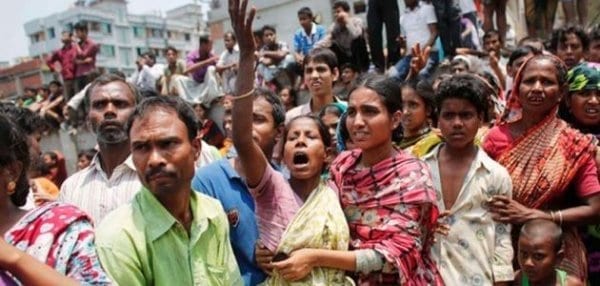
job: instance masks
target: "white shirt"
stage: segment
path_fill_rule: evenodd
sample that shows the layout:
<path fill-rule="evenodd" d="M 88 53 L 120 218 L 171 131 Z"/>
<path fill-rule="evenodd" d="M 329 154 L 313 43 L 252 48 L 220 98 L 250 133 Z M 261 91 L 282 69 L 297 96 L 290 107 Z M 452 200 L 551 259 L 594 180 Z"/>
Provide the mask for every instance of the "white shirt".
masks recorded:
<path fill-rule="evenodd" d="M 436 241 L 432 248 L 432 257 L 436 260 L 439 271 L 446 285 L 491 285 L 495 282 L 512 281 L 514 277 L 512 265 L 513 251 L 511 237 L 511 226 L 494 221 L 488 209 L 488 201 L 495 195 L 500 195 L 512 197 L 512 183 L 508 171 L 502 166 L 493 160 L 482 150 L 478 148 L 478 152 L 465 178 L 463 185 L 447 219 L 450 229 L 447 236 L 436 234 Z M 446 210 L 443 198 L 438 158 L 440 145 L 422 158 L 430 167 L 433 181 L 437 191 L 437 204 L 440 212 Z"/>
<path fill-rule="evenodd" d="M 475 0 L 459 0 L 459 6 L 461 10 L 461 14 L 463 15 L 471 12 L 475 12 L 476 11 L 476 7 L 474 1 Z"/>
<path fill-rule="evenodd" d="M 222 52 L 218 61 L 216 65 L 219 66 L 224 66 L 239 62 L 239 49 L 237 45 L 235 45 L 232 51 L 233 52 L 230 52 L 226 49 Z M 228 70 L 223 71 L 223 77 L 226 78 L 233 76 L 234 76 L 238 73 L 230 69 L 226 69 Z"/>
<path fill-rule="evenodd" d="M 144 65 L 137 75 L 134 83 L 139 90 L 156 90 L 156 81 L 164 74 L 165 65 L 156 63 L 151 67 Z"/>
<path fill-rule="evenodd" d="M 107 177 L 106 173 L 102 170 L 98 155 L 96 155 L 88 167 L 79 171 L 66 179 L 62 185 L 58 200 L 62 202 L 73 204 L 91 216 L 96 226 L 110 212 L 120 206 L 128 203 L 141 188 L 142 186 L 130 156 L 121 164 L 115 168 L 110 178 Z"/>
<path fill-rule="evenodd" d="M 438 23 L 433 5 L 421 2 L 413 9 L 406 8 L 400 19 L 400 25 L 402 29 L 402 33 L 406 39 L 406 47 L 409 52 L 416 43 L 420 44 L 422 48 L 428 41 L 431 35 L 428 24 Z"/>

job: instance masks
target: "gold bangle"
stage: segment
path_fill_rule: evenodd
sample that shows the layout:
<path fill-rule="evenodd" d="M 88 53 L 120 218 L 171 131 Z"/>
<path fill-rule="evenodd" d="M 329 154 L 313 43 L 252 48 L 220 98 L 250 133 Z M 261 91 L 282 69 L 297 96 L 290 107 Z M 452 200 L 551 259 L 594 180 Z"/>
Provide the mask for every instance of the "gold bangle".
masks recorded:
<path fill-rule="evenodd" d="M 242 95 L 233 97 L 233 99 L 234 101 L 242 99 L 250 96 L 254 94 L 255 92 L 255 88 L 252 88 L 250 91 Z"/>

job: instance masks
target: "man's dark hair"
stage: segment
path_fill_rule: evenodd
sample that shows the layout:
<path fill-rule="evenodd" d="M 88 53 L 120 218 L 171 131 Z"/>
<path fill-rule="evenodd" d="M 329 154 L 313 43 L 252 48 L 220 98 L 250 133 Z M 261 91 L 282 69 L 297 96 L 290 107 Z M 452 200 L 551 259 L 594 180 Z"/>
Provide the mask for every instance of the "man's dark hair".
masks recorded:
<path fill-rule="evenodd" d="M 37 92 L 37 88 L 31 87 L 25 87 L 24 90 L 24 92 L 33 92 L 35 95 Z"/>
<path fill-rule="evenodd" d="M 49 86 L 54 84 L 55 85 L 60 88 L 61 86 L 62 88 L 62 83 L 60 81 L 55 80 L 51 81 L 48 85 Z"/>
<path fill-rule="evenodd" d="M 334 10 L 338 8 L 342 8 L 343 11 L 348 12 L 350 11 L 350 6 L 347 1 L 336 1 L 335 3 L 334 1 L 333 8 Z"/>
<path fill-rule="evenodd" d="M 199 38 L 199 43 L 202 44 L 206 44 L 210 43 L 210 39 L 208 35 L 201 35 Z"/>
<path fill-rule="evenodd" d="M 37 132 L 41 133 L 47 130 L 48 126 L 46 122 L 42 117 L 30 110 L 26 108 L 17 107 L 13 104 L 7 103 L 0 103 L 0 114 L 4 114 L 13 120 L 26 136 L 32 135 Z"/>
<path fill-rule="evenodd" d="M 167 46 L 165 50 L 165 54 L 166 56 L 167 52 L 171 51 L 175 53 L 176 54 L 178 54 L 178 50 L 175 47 L 171 46 Z"/>
<path fill-rule="evenodd" d="M 0 147 L 0 167 L 4 168 L 16 162 L 20 162 L 22 169 L 20 174 L 15 183 L 16 183 L 15 192 L 10 197 L 11 201 L 15 206 L 20 207 L 24 205 L 29 192 L 29 182 L 27 172 L 30 166 L 31 160 L 29 149 L 28 139 L 22 128 L 20 128 L 19 123 L 14 121 L 12 115 L 7 113 L 2 112 L 0 115 Z"/>
<path fill-rule="evenodd" d="M 86 149 L 79 152 L 77 158 L 84 156 L 90 161 L 92 160 L 97 153 L 97 150 L 92 148 L 90 149 Z"/>
<path fill-rule="evenodd" d="M 127 82 L 125 78 L 118 75 L 111 73 L 107 73 L 109 74 L 104 74 L 95 79 L 90 85 L 86 92 L 84 102 L 86 107 L 89 107 L 90 103 L 90 98 L 93 91 L 97 86 L 103 86 L 110 83 L 115 82 L 120 82 L 124 84 L 128 87 L 132 94 L 134 98 L 135 103 L 139 102 L 141 97 L 138 91 L 135 86 Z"/>
<path fill-rule="evenodd" d="M 147 57 L 151 59 L 152 61 L 156 62 L 156 56 L 153 52 L 149 51 L 148 51 L 144 53 L 143 52 L 142 57 Z"/>
<path fill-rule="evenodd" d="M 341 65 L 339 69 L 341 73 L 344 69 L 349 69 L 356 73 L 360 72 L 359 71 L 355 64 L 349 63 L 345 63 Z"/>
<path fill-rule="evenodd" d="M 589 45 L 589 39 L 587 35 L 582 28 L 578 26 L 574 26 L 570 25 L 571 26 L 561 27 L 554 30 L 550 39 L 550 43 L 549 48 L 552 52 L 556 52 L 558 48 L 559 44 L 566 42 L 568 35 L 573 34 L 578 37 L 581 42 L 583 50 L 586 51 Z"/>
<path fill-rule="evenodd" d="M 71 37 L 72 37 L 73 34 L 72 31 L 66 30 L 64 30 L 60 33 L 64 34 L 68 34 L 70 38 Z"/>
<path fill-rule="evenodd" d="M 313 62 L 323 63 L 327 64 L 331 71 L 338 67 L 338 61 L 336 56 L 334 52 L 327 48 L 315 48 L 307 55 L 304 61 L 305 67 L 308 63 Z"/>
<path fill-rule="evenodd" d="M 77 30 L 86 32 L 88 31 L 88 27 L 87 22 L 83 21 L 79 21 L 81 22 L 77 22 L 74 26 L 74 30 L 78 31 Z"/>
<path fill-rule="evenodd" d="M 253 31 L 253 35 L 254 37 L 258 37 L 262 39 L 263 34 L 262 30 L 258 29 L 260 30 L 257 30 Z"/>
<path fill-rule="evenodd" d="M 471 103 L 476 109 L 477 113 L 483 115 L 483 119 L 487 118 L 488 108 L 489 105 L 487 97 L 485 93 L 487 89 L 482 80 L 470 74 L 457 74 L 441 82 L 435 97 L 438 115 L 441 111 L 441 107 L 444 101 L 451 98 L 458 99 L 463 99 Z"/>
<path fill-rule="evenodd" d="M 501 36 L 500 38 L 500 33 L 496 30 L 492 30 L 494 29 L 490 30 L 489 30 L 484 33 L 482 40 L 485 41 L 485 40 L 494 36 L 497 36 L 501 42 L 502 40 Z"/>
<path fill-rule="evenodd" d="M 527 55 L 530 54 L 536 55 L 541 53 L 542 52 L 532 46 L 524 45 L 526 46 L 522 46 L 518 47 L 510 54 L 507 65 L 510 66 L 518 59 Z"/>
<path fill-rule="evenodd" d="M 299 9 L 297 13 L 298 16 L 305 16 L 313 20 L 314 18 L 312 10 L 308 7 L 303 7 Z"/>
<path fill-rule="evenodd" d="M 274 121 L 274 127 L 277 127 L 285 121 L 285 115 L 286 113 L 285 108 L 279 96 L 269 89 L 260 87 L 262 88 L 256 88 L 255 96 L 255 100 L 261 97 L 265 99 L 272 107 L 272 114 Z"/>
<path fill-rule="evenodd" d="M 192 141 L 197 136 L 198 128 L 198 121 L 195 113 L 191 106 L 179 97 L 169 96 L 157 96 L 143 99 L 136 107 L 134 112 L 127 122 L 126 128 L 128 135 L 131 131 L 131 127 L 135 120 L 143 117 L 156 110 L 157 108 L 175 111 L 178 117 L 186 126 L 189 140 Z"/>
<path fill-rule="evenodd" d="M 271 25 L 265 25 L 261 28 L 261 32 L 263 36 L 264 35 L 265 31 L 271 31 L 275 34 L 277 33 L 275 27 Z"/>

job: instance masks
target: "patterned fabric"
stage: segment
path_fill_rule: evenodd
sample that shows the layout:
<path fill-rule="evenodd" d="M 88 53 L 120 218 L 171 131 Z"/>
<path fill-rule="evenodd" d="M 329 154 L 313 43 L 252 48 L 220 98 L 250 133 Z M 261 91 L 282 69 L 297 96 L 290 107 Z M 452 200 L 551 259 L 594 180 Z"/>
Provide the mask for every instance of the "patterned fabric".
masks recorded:
<path fill-rule="evenodd" d="M 445 204 L 440 168 L 439 155 L 440 145 L 430 153 L 422 159 L 430 166 L 434 184 L 438 192 L 437 203 L 440 211 L 448 210 L 450 214 L 445 221 L 450 227 L 449 233 L 445 235 L 436 234 L 436 241 L 432 250 L 432 254 L 439 266 L 439 271 L 443 278 L 446 285 L 491 285 L 495 282 L 511 281 L 515 278 L 512 263 L 514 253 L 511 238 L 511 225 L 494 221 L 491 214 L 488 210 L 488 202 L 496 195 L 512 197 L 512 187 L 511 178 L 506 169 L 486 155 L 480 147 L 467 173 L 455 202 L 450 209 Z"/>
<path fill-rule="evenodd" d="M 277 249 L 276 253 L 282 253 L 289 254 L 295 250 L 305 248 L 336 250 L 347 250 L 350 238 L 348 226 L 346 222 L 344 214 L 339 204 L 333 202 L 338 200 L 336 193 L 322 182 L 310 195 L 289 225 L 283 235 L 280 244 Z M 328 268 L 314 268 L 306 278 L 292 283 L 285 280 L 277 272 L 265 281 L 265 285 L 353 285 L 350 279 L 345 276 L 345 271 Z"/>
<path fill-rule="evenodd" d="M 14 246 L 53 268 L 60 273 L 76 280 L 85 285 L 109 285 L 110 281 L 100 265 L 94 243 L 94 233 L 90 218 L 75 206 L 67 205 L 56 202 L 44 204 L 44 205 L 29 212 L 4 235 L 5 240 Z"/>
<path fill-rule="evenodd" d="M 359 276 L 359 285 L 443 285 L 435 264 L 429 255 L 433 240 L 433 233 L 438 215 L 436 204 L 436 196 L 429 169 L 425 163 L 398 149 L 397 155 L 382 161 L 372 167 L 362 169 L 357 166 L 361 156 L 361 149 L 341 153 L 331 166 L 332 186 L 339 194 L 341 203 L 350 229 L 352 249 L 374 249 L 386 258 L 381 271 Z"/>
<path fill-rule="evenodd" d="M 567 75 L 567 80 L 569 87 L 570 92 L 585 90 L 596 90 L 600 89 L 600 63 L 583 62 L 570 70 Z"/>

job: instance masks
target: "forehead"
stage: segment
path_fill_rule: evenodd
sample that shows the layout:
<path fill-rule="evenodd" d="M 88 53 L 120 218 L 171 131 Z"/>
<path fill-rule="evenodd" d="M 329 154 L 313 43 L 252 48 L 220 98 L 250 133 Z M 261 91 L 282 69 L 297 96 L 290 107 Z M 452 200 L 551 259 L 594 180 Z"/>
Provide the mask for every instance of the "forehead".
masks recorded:
<path fill-rule="evenodd" d="M 443 100 L 440 107 L 440 112 L 476 112 L 476 108 L 474 104 L 470 101 L 466 99 L 462 98 L 448 98 L 444 100 Z"/>
<path fill-rule="evenodd" d="M 294 120 L 289 124 L 288 128 L 288 132 L 299 131 L 312 131 L 319 132 L 319 127 L 315 120 L 308 118 L 302 117 L 304 118 L 299 118 Z"/>
<path fill-rule="evenodd" d="M 187 138 L 188 134 L 186 125 L 179 117 L 175 111 L 159 107 L 155 107 L 147 110 L 142 116 L 135 119 L 132 124 L 130 133 L 131 141 L 133 142 L 138 141 L 155 140 L 159 140 L 166 137 L 172 137 Z"/>
<path fill-rule="evenodd" d="M 271 119 L 273 118 L 272 114 L 273 108 L 271 104 L 264 97 L 260 96 L 261 97 L 257 97 L 254 101 L 253 108 L 253 113 L 262 115 L 266 117 Z"/>
<path fill-rule="evenodd" d="M 553 240 L 549 235 L 536 235 L 534 236 L 521 234 L 519 238 L 518 245 L 519 243 L 519 248 L 523 248 L 527 247 L 532 249 L 541 250 L 546 250 L 553 251 L 555 246 Z"/>
<path fill-rule="evenodd" d="M 329 70 L 330 70 L 329 66 L 325 62 L 313 59 L 312 58 L 309 62 L 305 63 L 304 69 L 311 68 L 325 68 Z"/>
<path fill-rule="evenodd" d="M 533 71 L 546 73 L 550 73 L 554 75 L 555 75 L 557 71 L 555 66 L 553 62 L 549 59 L 545 58 L 536 58 L 538 59 L 533 59 L 527 63 L 523 70 L 524 74 L 522 75 L 526 76 L 531 73 L 527 72 Z"/>
<path fill-rule="evenodd" d="M 573 33 L 569 33 L 564 36 L 563 41 L 560 41 L 559 44 L 564 45 L 568 44 L 572 44 L 581 43 L 581 40 L 577 34 Z"/>
<path fill-rule="evenodd" d="M 363 105 L 368 105 L 373 106 L 384 107 L 383 99 L 378 93 L 371 89 L 364 87 L 360 87 L 353 91 L 349 96 L 348 105 L 350 106 L 357 107 Z"/>
<path fill-rule="evenodd" d="M 269 29 L 265 29 L 267 30 L 264 30 L 263 35 L 273 35 L 275 32 Z"/>
<path fill-rule="evenodd" d="M 98 85 L 93 88 L 90 95 L 90 100 L 91 102 L 103 100 L 113 100 L 111 99 L 125 100 L 133 102 L 134 100 L 134 96 L 132 92 L 128 86 L 124 83 L 119 81 L 114 81 L 103 85 Z"/>
<path fill-rule="evenodd" d="M 485 38 L 484 41 L 485 42 L 499 41 L 499 35 L 495 34 L 491 35 Z"/>

